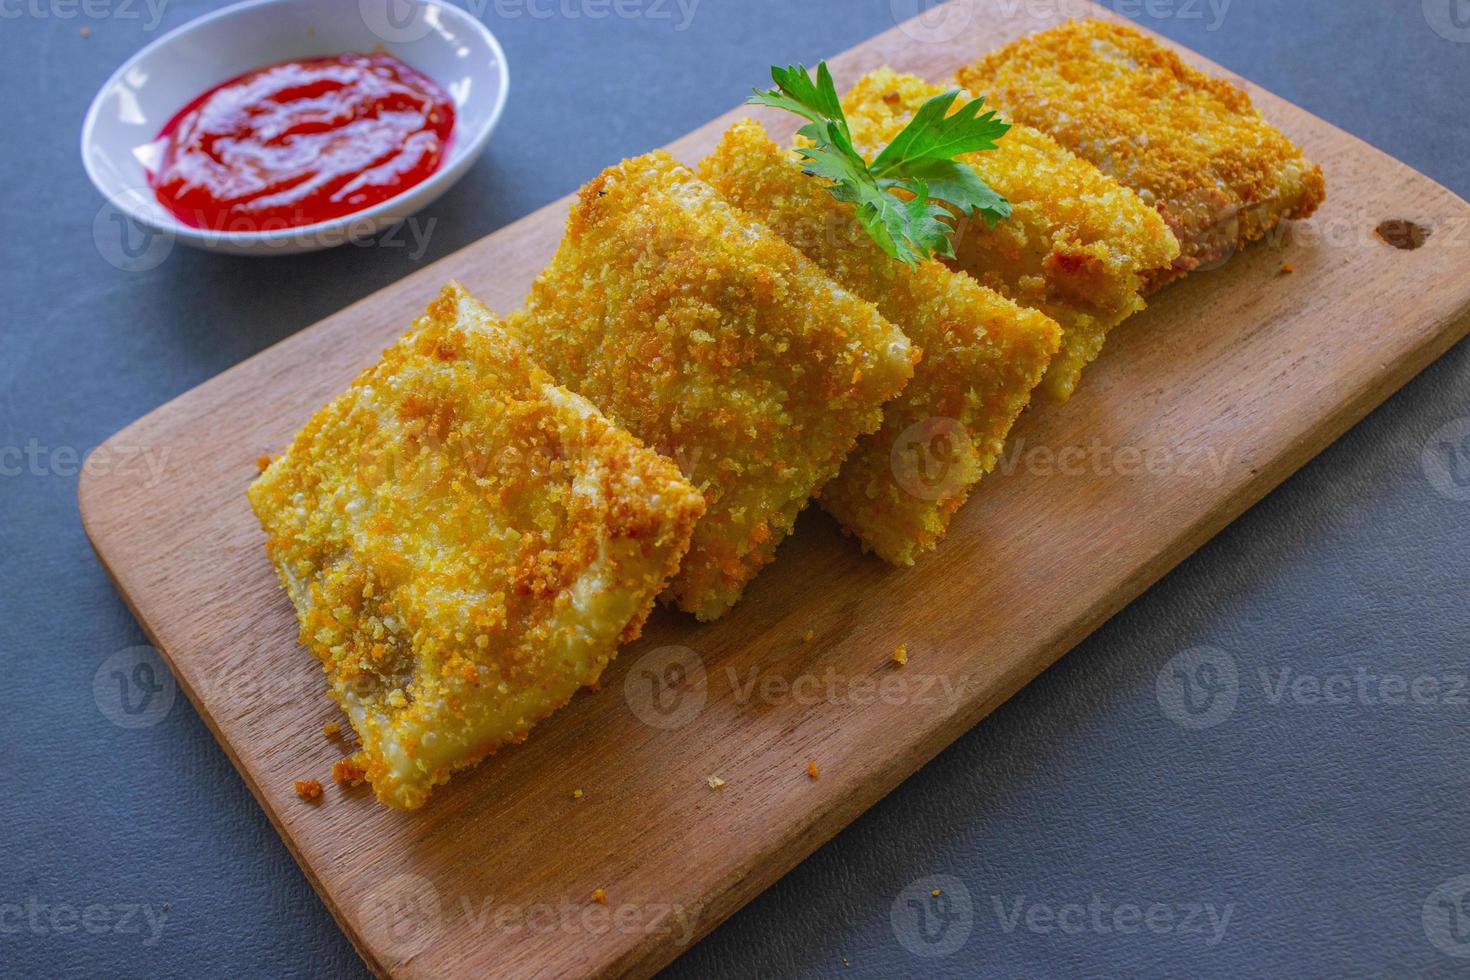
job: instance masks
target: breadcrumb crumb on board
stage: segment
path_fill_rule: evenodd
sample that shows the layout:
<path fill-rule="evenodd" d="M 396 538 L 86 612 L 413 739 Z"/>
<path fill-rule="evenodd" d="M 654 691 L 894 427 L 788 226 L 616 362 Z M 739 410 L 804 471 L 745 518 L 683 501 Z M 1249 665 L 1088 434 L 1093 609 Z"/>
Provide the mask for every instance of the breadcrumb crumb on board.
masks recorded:
<path fill-rule="evenodd" d="M 333 764 L 331 776 L 334 782 L 347 787 L 355 787 L 363 784 L 366 780 L 366 774 L 359 764 L 351 758 L 339 760 Z"/>

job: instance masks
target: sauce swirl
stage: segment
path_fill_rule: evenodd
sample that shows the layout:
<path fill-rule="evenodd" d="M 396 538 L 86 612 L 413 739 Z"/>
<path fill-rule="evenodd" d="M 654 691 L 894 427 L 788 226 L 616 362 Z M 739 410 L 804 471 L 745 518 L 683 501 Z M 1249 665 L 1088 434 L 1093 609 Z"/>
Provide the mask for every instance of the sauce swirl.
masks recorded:
<path fill-rule="evenodd" d="M 388 54 L 348 54 L 282 63 L 254 70 L 208 90 L 184 107 L 160 132 L 161 158 L 150 178 L 157 199 L 185 224 L 226 232 L 268 231 L 312 224 L 360 211 L 392 198 L 429 177 L 444 161 L 455 121 L 454 103 L 434 81 Z"/>

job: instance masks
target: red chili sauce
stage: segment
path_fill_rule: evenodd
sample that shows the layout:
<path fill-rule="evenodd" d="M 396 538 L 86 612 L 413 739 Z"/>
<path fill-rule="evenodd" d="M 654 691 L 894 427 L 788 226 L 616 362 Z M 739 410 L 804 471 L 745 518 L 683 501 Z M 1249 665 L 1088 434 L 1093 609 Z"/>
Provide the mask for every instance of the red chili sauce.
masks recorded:
<path fill-rule="evenodd" d="M 366 209 L 395 196 L 428 178 L 445 159 L 455 118 L 454 106 L 442 87 L 389 54 L 348 54 L 277 64 L 252 71 L 205 92 L 182 109 L 159 133 L 163 157 L 149 179 L 160 202 L 185 224 L 227 232 L 269 231 L 312 224 Z"/>

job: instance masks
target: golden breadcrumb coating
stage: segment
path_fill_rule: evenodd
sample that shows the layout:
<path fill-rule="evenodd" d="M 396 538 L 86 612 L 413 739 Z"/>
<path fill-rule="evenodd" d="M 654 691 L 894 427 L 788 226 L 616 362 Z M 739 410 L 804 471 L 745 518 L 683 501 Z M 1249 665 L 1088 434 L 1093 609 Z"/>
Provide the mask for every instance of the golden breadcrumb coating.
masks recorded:
<path fill-rule="evenodd" d="M 1282 220 L 1308 218 L 1325 199 L 1325 176 L 1289 139 L 1262 118 L 1246 92 L 1226 80 L 1213 78 L 1185 64 L 1176 54 L 1127 25 L 1085 19 L 1024 38 L 958 71 L 959 85 L 986 94 L 1007 117 L 1042 130 L 1125 185 L 1158 209 L 1181 243 L 1183 253 L 1171 269 L 1153 274 L 1148 287 L 1155 289 L 1204 265 L 1209 268 L 1266 234 Z"/>
<path fill-rule="evenodd" d="M 660 151 L 610 167 L 582 189 L 571 209 L 565 239 L 511 324 L 549 371 L 655 448 L 676 459 L 709 505 L 671 592 L 681 607 L 706 620 L 718 617 L 737 601 L 745 584 L 767 563 L 806 502 L 834 475 L 859 436 L 879 427 L 882 404 L 904 387 L 920 354 L 900 331 L 765 227 L 732 206 L 690 170 Z"/>
<path fill-rule="evenodd" d="M 869 548 L 888 561 L 906 565 L 937 543 L 975 483 L 994 467 L 1008 433 L 1059 346 L 1060 328 L 1044 314 L 1024 308 L 935 261 L 912 268 L 888 256 L 858 223 L 853 205 L 832 198 L 826 181 L 803 174 L 796 156 L 773 143 L 758 123 L 747 119 L 733 126 L 700 168 L 700 175 L 725 197 L 804 252 L 840 285 L 868 301 L 924 350 L 924 357 L 904 391 L 885 406 L 883 428 L 863 438 L 819 497 L 823 506 Z"/>
<path fill-rule="evenodd" d="M 991 230 L 980 220 L 964 222 L 955 244 L 958 266 L 983 283 L 1022 305 L 1042 311 L 1062 326 L 1061 344 L 1040 389 L 1059 402 L 1070 397 L 1084 368 L 1098 356 L 1109 330 L 1145 306 L 1140 294 L 1151 271 L 1168 267 L 1179 254 L 1179 244 L 1158 214 L 1137 196 L 1039 131 L 1017 124 L 999 142 L 999 149 L 963 157 L 991 186 L 1011 202 L 1014 214 Z M 864 77 L 843 100 L 855 143 L 870 158 L 898 134 L 925 100 L 947 90 L 923 80 L 882 68 Z"/>
<path fill-rule="evenodd" d="M 298 612 L 301 641 L 323 662 L 333 696 L 358 734 L 363 749 L 332 775 L 343 783 L 366 777 L 380 800 L 395 807 L 418 807 L 437 784 L 506 743 L 522 740 L 532 725 L 565 703 L 578 688 L 596 682 L 621 641 L 636 637 L 659 591 L 676 570 L 704 504 L 672 464 L 608 421 L 588 401 L 557 386 L 504 331 L 502 323 L 457 284 L 451 284 L 399 342 L 308 422 L 287 450 L 249 489 L 250 501 L 268 535 L 267 550 Z"/>
<path fill-rule="evenodd" d="M 333 763 L 331 775 L 334 782 L 351 787 L 356 787 L 365 781 L 366 774 L 356 760 L 349 758 L 340 759 Z"/>

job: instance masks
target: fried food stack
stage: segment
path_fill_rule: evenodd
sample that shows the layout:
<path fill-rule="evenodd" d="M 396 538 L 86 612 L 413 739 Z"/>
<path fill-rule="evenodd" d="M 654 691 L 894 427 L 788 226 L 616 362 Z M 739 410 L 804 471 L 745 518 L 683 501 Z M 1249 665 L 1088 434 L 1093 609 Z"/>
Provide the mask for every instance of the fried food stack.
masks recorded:
<path fill-rule="evenodd" d="M 346 713 L 362 744 L 355 763 L 384 803 L 408 809 L 422 804 L 432 787 L 496 749 L 524 738 L 531 725 L 565 703 L 578 688 L 595 684 L 620 643 L 636 637 L 660 590 L 679 567 L 705 503 L 675 465 L 605 418 L 590 402 L 555 384 L 481 304 L 452 282 L 399 342 L 316 415 L 249 489 L 249 500 L 268 535 L 266 546 L 299 619 L 301 642 L 323 662 L 331 695 Z"/>
<path fill-rule="evenodd" d="M 910 379 L 921 351 L 871 304 L 827 276 L 815 263 L 668 155 L 659 151 L 609 168 L 581 190 L 573 204 L 560 250 L 534 285 L 525 307 L 512 317 L 512 329 L 554 376 L 591 400 L 645 442 L 677 461 L 705 498 L 708 508 L 670 592 L 680 607 L 708 621 L 725 613 L 789 532 L 800 510 L 838 471 L 859 437 L 880 427 L 883 407 Z"/>
<path fill-rule="evenodd" d="M 1230 84 L 1201 75 L 1136 30 L 1089 21 L 1021 40 L 960 71 L 961 87 L 989 95 L 1015 124 L 996 149 L 964 158 L 1013 208 L 997 226 L 959 220 L 953 261 L 902 265 L 865 234 L 853 209 L 749 119 L 734 126 L 696 172 L 658 152 L 607 168 L 575 197 L 562 245 L 520 309 L 504 322 L 452 283 L 406 336 L 315 417 L 248 491 L 301 631 L 362 744 L 350 766 L 391 806 L 415 808 L 452 772 L 515 740 L 600 675 L 621 642 L 635 638 L 659 594 L 705 621 L 726 614 L 814 498 L 867 548 L 893 564 L 911 564 L 939 543 L 969 493 L 994 466 L 1014 422 L 1039 390 L 1052 402 L 1069 398 L 1113 327 L 1144 307 L 1149 291 L 1218 262 L 1285 219 L 1307 217 L 1323 199 L 1323 175 Z M 871 157 L 942 87 L 883 68 L 862 78 L 843 100 L 854 143 Z"/>
<path fill-rule="evenodd" d="M 909 564 L 937 543 L 974 485 L 995 466 L 1007 435 L 1059 347 L 1060 329 L 1047 315 L 1021 307 L 970 277 L 932 260 L 913 268 L 891 259 L 852 217 L 853 206 L 833 199 L 820 182 L 804 174 L 797 156 L 772 142 L 758 123 L 746 119 L 727 132 L 715 152 L 700 165 L 700 172 L 723 196 L 800 248 L 839 284 L 871 302 L 925 352 L 910 384 L 885 407 L 882 429 L 861 439 L 835 478 L 821 490 L 821 505 L 878 555 L 895 564 Z"/>
<path fill-rule="evenodd" d="M 995 151 L 972 154 L 964 158 L 987 183 L 1012 203 L 1012 217 L 990 229 L 982 222 L 967 222 L 955 243 L 956 267 L 1018 303 L 1044 312 L 1062 327 L 1061 347 L 1041 386 L 1053 401 L 1065 401 L 1073 394 L 1085 367 L 1099 356 L 1109 331 L 1145 306 L 1141 293 L 1151 273 L 1170 266 L 1179 254 L 1179 244 L 1158 213 L 1132 192 L 1040 131 L 1014 124 Z M 898 134 L 927 99 L 944 93 L 947 88 L 884 68 L 864 76 L 842 100 L 856 144 L 864 153 L 874 154 Z"/>
<path fill-rule="evenodd" d="M 1161 214 L 1182 246 L 1178 260 L 1148 276 L 1147 293 L 1193 271 L 1216 267 L 1244 246 L 1263 237 L 1283 220 L 1309 218 L 1325 199 L 1325 175 L 1287 137 L 1261 117 L 1247 93 L 1229 81 L 1208 76 L 1184 63 L 1178 55 L 1126 25 L 1087 19 L 1017 41 L 960 70 L 955 78 L 961 87 L 986 96 L 1009 119 L 1038 129 L 1138 194 Z"/>

